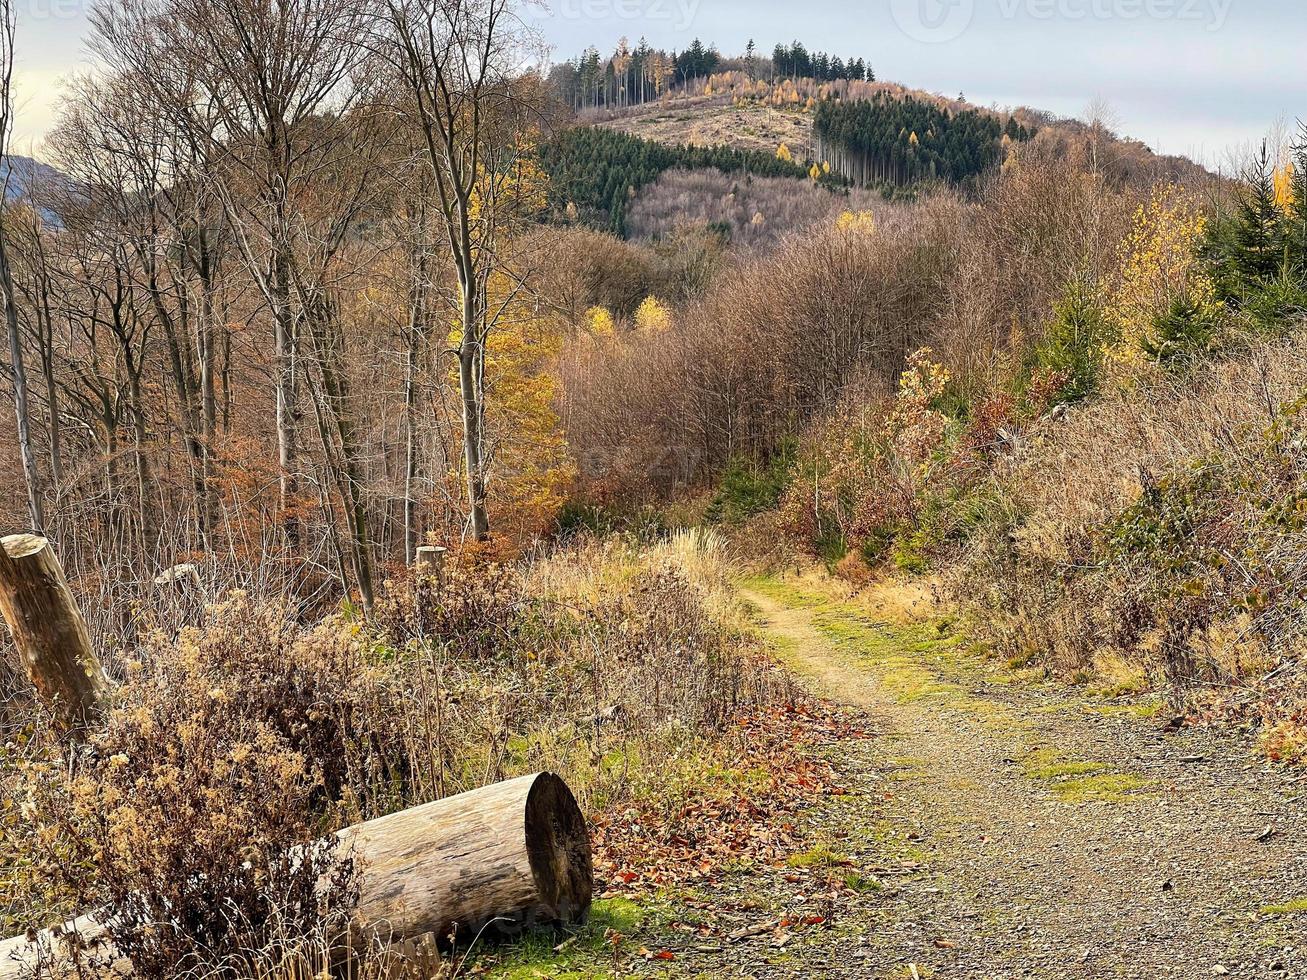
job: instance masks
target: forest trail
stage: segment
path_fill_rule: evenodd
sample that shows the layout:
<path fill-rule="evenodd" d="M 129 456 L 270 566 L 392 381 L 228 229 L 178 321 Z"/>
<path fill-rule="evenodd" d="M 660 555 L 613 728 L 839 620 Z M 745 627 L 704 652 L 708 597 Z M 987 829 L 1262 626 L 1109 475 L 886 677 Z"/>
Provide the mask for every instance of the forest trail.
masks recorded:
<path fill-rule="evenodd" d="M 852 794 L 815 817 L 829 836 L 887 884 L 829 932 L 776 952 L 736 943 L 704 975 L 842 977 L 1305 977 L 1307 966 L 1307 779 L 1252 755 L 1248 735 L 1187 728 L 1171 731 L 1157 703 L 1029 681 L 968 650 L 944 623 L 884 623 L 870 610 L 812 587 L 770 579 L 747 582 L 742 592 L 783 661 L 812 692 L 866 711 L 875 737 L 828 747 Z"/>

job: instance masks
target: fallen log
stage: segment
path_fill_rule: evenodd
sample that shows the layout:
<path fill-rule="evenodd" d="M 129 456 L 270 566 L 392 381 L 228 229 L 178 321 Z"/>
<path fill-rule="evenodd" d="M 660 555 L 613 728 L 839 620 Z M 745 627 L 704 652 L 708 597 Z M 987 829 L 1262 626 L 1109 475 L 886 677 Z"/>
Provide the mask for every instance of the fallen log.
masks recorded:
<path fill-rule="evenodd" d="M 30 534 L 5 536 L 0 542 L 0 612 L 9 625 L 14 640 L 32 682 L 41 698 L 51 705 L 61 724 L 75 729 L 104 702 L 111 686 L 93 649 L 85 622 L 68 587 L 60 561 L 46 538 Z"/>
<path fill-rule="evenodd" d="M 589 913 L 593 887 L 590 845 L 584 819 L 570 790 L 557 775 L 543 773 L 519 778 L 411 809 L 343 830 L 339 836 L 358 867 L 360 900 L 353 919 L 357 934 L 389 943 L 412 942 L 430 936 L 438 945 L 469 942 L 483 935 L 508 936 L 538 926 L 579 922 Z M 130 975 L 130 964 L 114 953 L 111 936 L 92 914 L 66 924 L 0 942 L 0 980 L 54 978 L 75 973 Z"/>

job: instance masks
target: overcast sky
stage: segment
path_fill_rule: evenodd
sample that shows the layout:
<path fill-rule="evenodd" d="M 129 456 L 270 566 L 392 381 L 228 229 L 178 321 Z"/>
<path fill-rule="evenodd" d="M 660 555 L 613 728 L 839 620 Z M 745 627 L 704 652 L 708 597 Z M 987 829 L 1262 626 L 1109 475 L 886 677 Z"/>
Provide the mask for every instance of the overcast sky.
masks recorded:
<path fill-rule="evenodd" d="M 682 48 L 698 36 L 727 54 L 740 54 L 751 37 L 764 54 L 780 41 L 801 40 L 811 49 L 867 59 L 880 78 L 1000 107 L 1021 104 L 1079 117 L 1092 100 L 1108 102 L 1122 131 L 1163 152 L 1181 153 L 1218 165 L 1229 151 L 1252 145 L 1276 125 L 1307 116 L 1307 3 L 1302 0 L 803 0 L 552 0 L 533 15 L 559 61 L 593 43 L 607 53 L 623 35 L 636 43 L 642 36 L 657 47 Z M 18 0 L 16 153 L 35 150 L 55 115 L 60 77 L 85 65 L 86 0 Z"/>

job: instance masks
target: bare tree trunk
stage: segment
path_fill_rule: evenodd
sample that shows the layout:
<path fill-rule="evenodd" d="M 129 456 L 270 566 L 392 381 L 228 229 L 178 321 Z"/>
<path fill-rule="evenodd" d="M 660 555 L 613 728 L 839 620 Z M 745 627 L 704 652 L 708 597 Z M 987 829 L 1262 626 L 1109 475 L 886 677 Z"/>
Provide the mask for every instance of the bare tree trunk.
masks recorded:
<path fill-rule="evenodd" d="M 480 336 L 481 327 L 471 289 L 465 288 L 462 314 L 463 326 L 463 337 L 459 353 L 459 375 L 462 404 L 464 463 L 466 471 L 466 488 L 469 511 L 469 529 L 474 540 L 483 541 L 489 536 L 489 525 L 485 497 L 485 480 L 482 457 L 482 441 L 484 410 L 480 387 L 481 375 L 480 367 L 484 357 Z"/>
<path fill-rule="evenodd" d="M 280 504 L 288 535 L 293 544 L 299 539 L 298 523 L 290 514 L 294 499 L 298 492 L 298 481 L 295 473 L 297 450 L 297 437 L 295 413 L 297 378 L 295 317 L 290 304 L 290 263 L 278 245 L 273 256 L 272 282 L 276 367 L 276 425 L 278 441 Z"/>
<path fill-rule="evenodd" d="M 199 369 L 199 400 L 198 423 L 200 499 L 197 503 L 201 533 L 207 538 L 216 521 L 213 487 L 214 482 L 213 445 L 217 423 L 216 343 L 218 334 L 215 304 L 214 257 L 202 214 L 197 214 L 198 242 L 197 271 L 200 289 L 200 314 L 195 337 Z"/>
<path fill-rule="evenodd" d="M 38 327 L 38 344 L 45 387 L 48 417 L 48 436 L 51 476 L 55 495 L 64 482 L 58 392 L 54 369 L 55 358 L 54 343 L 54 325 L 50 302 L 51 285 L 47 257 L 41 237 L 41 230 L 37 226 L 33 231 L 36 268 L 35 284 Z"/>
<path fill-rule="evenodd" d="M 419 457 L 417 433 L 417 377 L 419 357 L 419 332 L 416 307 L 409 332 L 404 389 L 405 459 L 404 538 L 405 562 L 413 563 L 418 541 L 416 485 L 419 477 Z"/>
<path fill-rule="evenodd" d="M 46 525 L 41 483 L 31 441 L 28 389 L 13 283 L 3 227 L 0 224 L 0 300 L 3 304 L 10 351 L 18 432 L 19 447 L 26 483 L 30 516 L 34 529 L 42 534 Z"/>
<path fill-rule="evenodd" d="M 324 453 L 327 466 L 334 474 L 350 526 L 350 536 L 357 581 L 364 606 L 370 610 L 374 602 L 374 582 L 371 538 L 366 503 L 363 494 L 364 481 L 347 380 L 342 367 L 343 340 L 334 306 L 321 296 L 308 296 L 303 304 L 325 394 L 340 451 L 340 462 L 333 461 L 332 440 L 324 434 Z"/>
<path fill-rule="evenodd" d="M 425 342 L 426 305 L 428 264 L 426 207 L 420 202 L 417 207 L 415 233 L 417 240 L 412 249 L 411 274 L 412 278 L 404 395 L 405 454 L 404 544 L 406 564 L 414 561 L 419 540 L 417 486 L 421 471 L 417 416 L 418 382 Z"/>

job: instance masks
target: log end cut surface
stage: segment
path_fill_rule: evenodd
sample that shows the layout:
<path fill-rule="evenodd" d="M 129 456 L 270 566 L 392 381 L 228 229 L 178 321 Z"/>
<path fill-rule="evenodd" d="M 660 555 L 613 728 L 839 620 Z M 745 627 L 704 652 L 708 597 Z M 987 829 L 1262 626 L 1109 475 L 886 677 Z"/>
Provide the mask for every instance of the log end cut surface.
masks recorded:
<path fill-rule="evenodd" d="M 584 818 L 574 796 L 560 777 L 546 772 L 534 781 L 526 802 L 526 839 L 529 861 L 538 892 L 544 904 L 551 909 L 559 922 L 577 922 L 588 913 L 592 901 L 593 879 L 591 848 Z"/>
<path fill-rule="evenodd" d="M 33 534 L 14 534 L 3 538 L 3 547 L 10 558 L 17 559 L 27 558 L 49 546 L 47 539 Z"/>

